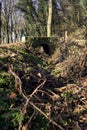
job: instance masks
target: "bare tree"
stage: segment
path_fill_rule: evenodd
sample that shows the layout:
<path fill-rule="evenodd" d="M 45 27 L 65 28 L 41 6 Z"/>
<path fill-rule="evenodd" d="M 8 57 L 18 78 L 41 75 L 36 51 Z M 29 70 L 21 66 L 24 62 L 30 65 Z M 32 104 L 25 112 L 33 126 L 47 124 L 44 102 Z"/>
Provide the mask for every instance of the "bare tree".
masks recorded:
<path fill-rule="evenodd" d="M 24 23 L 23 17 L 20 12 L 20 11 L 17 10 L 16 5 L 18 1 L 16 0 L 3 0 L 2 5 L 2 10 L 1 14 L 2 18 L 2 28 L 1 26 L 2 32 L 1 30 L 2 34 L 1 33 L 2 37 L 2 43 L 13 43 L 17 41 L 17 42 L 21 40 L 18 39 L 20 39 L 22 32 L 23 34 L 24 25 L 25 21 Z"/>

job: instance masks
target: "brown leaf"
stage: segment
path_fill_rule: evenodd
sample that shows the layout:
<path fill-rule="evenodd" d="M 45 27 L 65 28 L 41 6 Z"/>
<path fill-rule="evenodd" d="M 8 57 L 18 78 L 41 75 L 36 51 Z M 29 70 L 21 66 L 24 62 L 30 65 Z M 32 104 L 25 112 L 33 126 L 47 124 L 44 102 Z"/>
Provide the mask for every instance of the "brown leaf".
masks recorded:
<path fill-rule="evenodd" d="M 17 98 L 17 94 L 13 92 L 11 92 L 8 94 L 9 98 L 13 99 Z"/>

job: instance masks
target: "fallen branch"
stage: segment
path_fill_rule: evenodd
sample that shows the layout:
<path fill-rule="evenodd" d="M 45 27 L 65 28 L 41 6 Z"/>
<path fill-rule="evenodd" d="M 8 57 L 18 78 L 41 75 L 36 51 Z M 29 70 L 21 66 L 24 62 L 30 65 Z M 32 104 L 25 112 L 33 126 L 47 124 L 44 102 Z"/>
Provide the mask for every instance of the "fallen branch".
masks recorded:
<path fill-rule="evenodd" d="M 20 109 L 22 109 L 22 113 L 20 114 L 25 115 L 26 114 L 26 110 L 28 106 L 29 105 L 30 105 L 37 111 L 42 115 L 51 123 L 57 127 L 59 128 L 57 129 L 64 130 L 63 128 L 50 118 L 40 109 L 30 101 L 32 97 L 36 94 L 41 87 L 45 84 L 46 80 L 46 78 L 38 87 L 37 85 L 36 89 L 32 92 L 33 93 L 27 96 L 23 93 L 22 88 L 22 84 L 21 80 L 18 75 L 14 72 L 13 71 L 13 65 L 10 65 L 9 68 L 9 73 L 13 75 L 15 79 L 15 86 L 19 93 L 19 95 L 20 93 L 25 100 L 25 103 L 22 104 L 22 108 Z M 32 116 L 31 117 L 32 119 Z"/>
<path fill-rule="evenodd" d="M 31 102 L 28 103 L 35 109 L 48 120 L 49 120 L 50 124 L 51 123 L 61 130 L 65 130 L 63 128 L 54 121 L 51 119 L 41 110 L 35 105 Z"/>
<path fill-rule="evenodd" d="M 21 95 L 22 93 L 22 84 L 21 80 L 18 75 L 14 72 L 13 71 L 13 65 L 9 65 L 9 72 L 8 70 L 9 74 L 13 75 L 13 76 L 15 79 L 15 87 Z"/>

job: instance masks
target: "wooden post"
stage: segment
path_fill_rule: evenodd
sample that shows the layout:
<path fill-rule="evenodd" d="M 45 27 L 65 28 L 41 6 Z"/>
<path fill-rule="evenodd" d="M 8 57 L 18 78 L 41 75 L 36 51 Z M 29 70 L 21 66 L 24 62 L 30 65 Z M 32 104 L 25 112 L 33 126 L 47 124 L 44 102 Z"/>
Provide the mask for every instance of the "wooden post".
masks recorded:
<path fill-rule="evenodd" d="M 65 43 L 67 43 L 68 35 L 67 34 L 67 30 L 65 30 Z"/>

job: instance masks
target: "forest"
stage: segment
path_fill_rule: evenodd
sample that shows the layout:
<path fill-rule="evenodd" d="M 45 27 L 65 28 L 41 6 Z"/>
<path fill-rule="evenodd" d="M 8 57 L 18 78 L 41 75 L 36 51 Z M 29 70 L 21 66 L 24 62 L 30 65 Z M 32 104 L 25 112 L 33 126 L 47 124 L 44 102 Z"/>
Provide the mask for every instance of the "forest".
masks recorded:
<path fill-rule="evenodd" d="M 87 0 L 0 0 L 0 130 L 87 130 Z"/>

